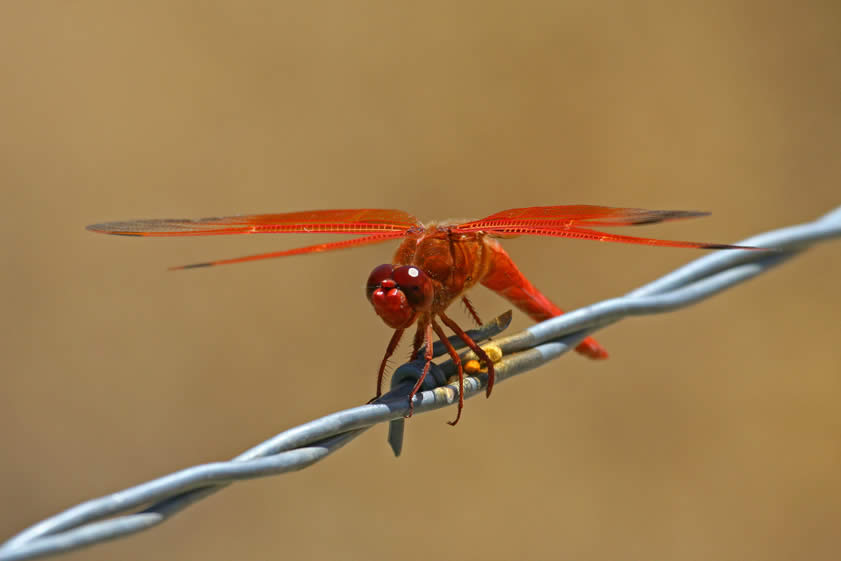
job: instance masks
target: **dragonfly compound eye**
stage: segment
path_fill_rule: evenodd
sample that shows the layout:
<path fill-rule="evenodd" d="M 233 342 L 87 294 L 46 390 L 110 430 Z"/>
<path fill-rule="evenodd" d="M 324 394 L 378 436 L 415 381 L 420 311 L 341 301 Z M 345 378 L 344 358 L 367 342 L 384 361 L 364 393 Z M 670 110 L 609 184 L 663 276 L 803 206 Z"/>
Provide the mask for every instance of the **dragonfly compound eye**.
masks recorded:
<path fill-rule="evenodd" d="M 415 266 L 402 266 L 393 270 L 392 277 L 402 291 L 405 295 L 407 300 L 415 310 L 424 310 L 429 308 L 432 304 L 434 292 L 434 288 L 430 279 L 422 270 Z"/>
<path fill-rule="evenodd" d="M 374 293 L 377 289 L 381 287 L 382 283 L 387 280 L 392 279 L 393 266 L 389 264 L 384 264 L 376 267 L 370 274 L 366 284 L 366 297 L 370 302 Z"/>

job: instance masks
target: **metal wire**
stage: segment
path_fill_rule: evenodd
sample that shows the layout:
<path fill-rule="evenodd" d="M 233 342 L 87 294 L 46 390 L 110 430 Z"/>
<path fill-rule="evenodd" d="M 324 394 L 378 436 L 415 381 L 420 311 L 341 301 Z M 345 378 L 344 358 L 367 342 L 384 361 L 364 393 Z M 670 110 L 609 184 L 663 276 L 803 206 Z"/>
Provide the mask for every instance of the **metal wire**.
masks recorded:
<path fill-rule="evenodd" d="M 397 455 L 401 449 L 403 432 L 403 416 L 408 410 L 407 394 L 422 365 L 416 362 L 400 366 L 393 377 L 392 390 L 375 403 L 340 411 L 283 432 L 226 462 L 217 462 L 194 466 L 130 488 L 82 503 L 32 526 L 5 542 L 0 548 L 0 561 L 20 560 L 63 553 L 151 528 L 187 507 L 236 481 L 295 471 L 309 466 L 331 454 L 376 424 L 390 421 L 389 442 Z M 622 297 L 596 303 L 535 325 L 518 334 L 493 340 L 505 355 L 495 366 L 497 383 L 557 358 L 593 332 L 628 316 L 662 313 L 690 305 L 755 276 L 793 257 L 817 242 L 841 236 L 841 206 L 815 221 L 769 232 L 741 241 L 740 245 L 753 245 L 773 249 L 769 251 L 725 250 L 704 256 Z M 458 401 L 458 384 L 445 385 L 453 367 L 451 360 L 433 367 L 424 391 L 415 396 L 414 415 L 454 404 Z M 485 387 L 486 374 L 465 379 L 465 398 L 476 395 Z M 508 324 L 504 315 L 474 335 L 478 340 L 499 332 Z"/>

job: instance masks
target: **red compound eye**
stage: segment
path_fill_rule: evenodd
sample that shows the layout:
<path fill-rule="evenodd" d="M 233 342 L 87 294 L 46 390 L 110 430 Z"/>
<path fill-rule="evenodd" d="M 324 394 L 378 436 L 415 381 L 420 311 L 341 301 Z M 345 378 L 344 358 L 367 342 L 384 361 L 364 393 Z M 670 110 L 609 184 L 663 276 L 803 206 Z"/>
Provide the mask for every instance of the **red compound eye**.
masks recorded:
<path fill-rule="evenodd" d="M 432 303 L 434 290 L 432 283 L 428 276 L 416 266 L 402 266 L 393 270 L 391 275 L 398 287 L 402 290 L 411 306 L 417 310 L 424 310 L 429 308 Z"/>
<path fill-rule="evenodd" d="M 382 285 L 382 282 L 392 278 L 393 266 L 389 264 L 384 264 L 376 267 L 370 274 L 366 286 L 366 297 L 371 302 L 374 291 Z"/>

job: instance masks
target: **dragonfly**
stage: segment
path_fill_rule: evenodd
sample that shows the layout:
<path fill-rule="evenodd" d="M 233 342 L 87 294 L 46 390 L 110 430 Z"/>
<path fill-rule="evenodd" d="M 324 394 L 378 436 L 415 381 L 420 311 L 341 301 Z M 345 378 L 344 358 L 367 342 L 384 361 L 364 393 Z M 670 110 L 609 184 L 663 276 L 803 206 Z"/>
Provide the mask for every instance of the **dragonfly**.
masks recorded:
<path fill-rule="evenodd" d="M 500 295 L 537 322 L 561 315 L 563 311 L 534 286 L 518 268 L 498 240 L 521 236 L 544 236 L 667 247 L 709 249 L 757 249 L 750 247 L 723 244 L 665 240 L 606 233 L 596 228 L 634 226 L 705 216 L 707 212 L 676 210 L 654 210 L 586 205 L 540 206 L 504 210 L 481 219 L 462 222 L 443 221 L 425 224 L 404 211 L 388 209 L 340 209 L 188 219 L 144 219 L 101 223 L 88 226 L 88 230 L 108 234 L 146 237 L 297 233 L 348 234 L 354 238 L 285 250 L 174 267 L 173 270 L 200 268 L 351 248 L 403 239 L 390 262 L 375 267 L 368 277 L 364 293 L 377 314 L 394 331 L 378 369 L 375 400 L 381 396 L 385 371 L 405 332 L 414 325 L 411 359 L 415 361 L 423 348 L 424 369 L 409 395 L 408 417 L 412 415 L 414 399 L 431 366 L 434 335 L 442 342 L 457 368 L 459 395 L 457 416 L 449 424 L 455 426 L 461 417 L 464 404 L 464 368 L 457 352 L 441 325 L 447 326 L 480 360 L 487 370 L 486 397 L 491 395 L 495 378 L 493 362 L 488 355 L 445 311 L 456 301 L 461 300 L 475 323 L 481 324 L 480 317 L 465 293 L 479 283 Z M 589 336 L 576 346 L 576 351 L 592 359 L 607 359 L 607 351 Z"/>

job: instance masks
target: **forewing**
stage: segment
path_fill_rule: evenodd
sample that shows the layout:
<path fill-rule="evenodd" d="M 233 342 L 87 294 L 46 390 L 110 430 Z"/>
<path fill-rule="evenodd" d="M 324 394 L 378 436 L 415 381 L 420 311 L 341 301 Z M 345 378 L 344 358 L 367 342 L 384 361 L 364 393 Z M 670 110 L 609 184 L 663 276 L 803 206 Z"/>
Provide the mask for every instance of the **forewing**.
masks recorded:
<path fill-rule="evenodd" d="M 402 233 L 419 223 L 416 218 L 402 211 L 382 209 L 346 209 L 342 210 L 321 210 L 276 214 L 267 214 L 188 219 L 145 219 L 104 223 L 87 226 L 88 230 L 102 233 L 133 236 L 196 236 L 263 233 L 324 233 L 369 234 Z"/>
<path fill-rule="evenodd" d="M 500 227 L 518 227 L 539 226 L 543 227 L 570 226 L 580 223 L 589 226 L 618 226 L 641 225 L 708 215 L 708 212 L 673 210 L 655 210 L 587 205 L 568 205 L 564 206 L 546 206 L 509 209 L 478 220 L 458 225 L 459 230 L 470 231 L 485 230 Z"/>
<path fill-rule="evenodd" d="M 651 224 L 673 220 L 706 216 L 707 212 L 672 210 L 654 210 L 583 205 L 532 207 L 511 209 L 494 214 L 482 219 L 461 224 L 454 227 L 457 231 L 468 232 L 482 231 L 500 236 L 529 235 L 549 236 L 623 243 L 673 247 L 712 249 L 756 249 L 743 246 L 698 242 L 676 241 L 611 234 L 591 229 L 590 226 L 627 226 Z"/>

